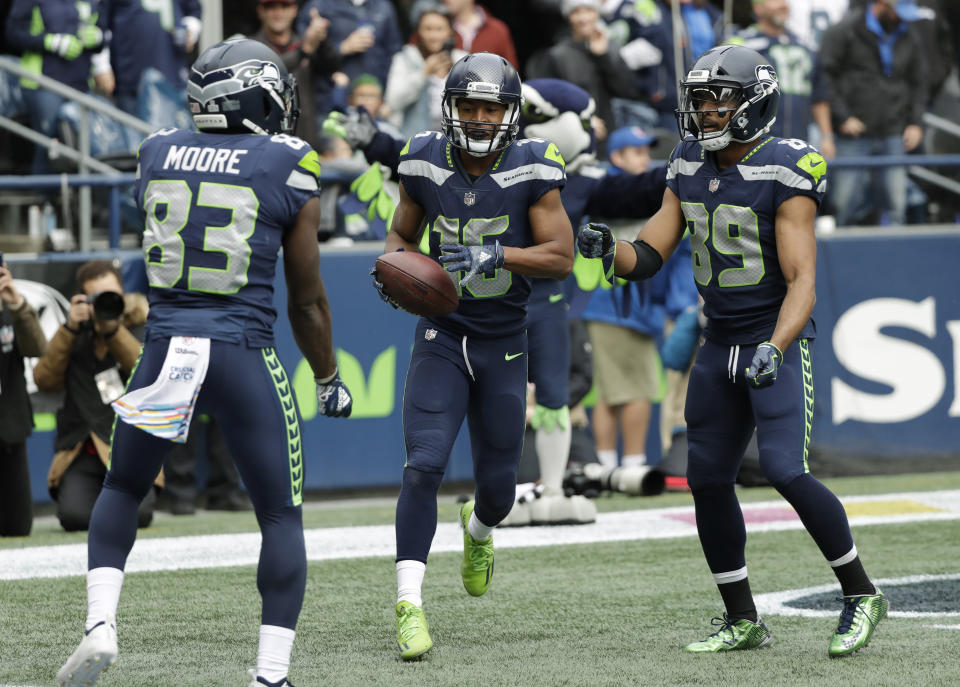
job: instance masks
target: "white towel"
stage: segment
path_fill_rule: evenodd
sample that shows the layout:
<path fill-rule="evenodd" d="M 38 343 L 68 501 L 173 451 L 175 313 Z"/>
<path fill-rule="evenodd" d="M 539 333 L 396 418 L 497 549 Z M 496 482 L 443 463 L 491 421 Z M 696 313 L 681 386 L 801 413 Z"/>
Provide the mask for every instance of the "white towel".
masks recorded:
<path fill-rule="evenodd" d="M 206 338 L 182 337 L 171 337 L 167 354 L 159 375 L 155 382 L 149 386 L 130 392 L 113 402 L 112 406 L 121 420 L 151 434 L 176 443 L 185 443 L 194 411 L 195 403 L 207 371 L 210 351 L 210 340 Z"/>

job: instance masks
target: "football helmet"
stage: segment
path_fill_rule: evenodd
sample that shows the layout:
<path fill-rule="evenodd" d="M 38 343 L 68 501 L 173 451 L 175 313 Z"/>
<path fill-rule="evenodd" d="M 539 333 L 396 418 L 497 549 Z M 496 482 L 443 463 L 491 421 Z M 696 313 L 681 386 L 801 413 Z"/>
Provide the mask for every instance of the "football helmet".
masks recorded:
<path fill-rule="evenodd" d="M 201 131 L 220 133 L 293 134 L 299 115 L 299 93 L 295 78 L 289 74 L 281 59 L 271 48 L 257 41 L 246 39 L 232 39 L 217 44 L 204 51 L 192 65 L 187 86 L 188 105 L 196 127 Z"/>
<path fill-rule="evenodd" d="M 740 45 L 725 45 L 710 49 L 699 57 L 680 85 L 680 100 L 676 114 L 681 138 L 693 137 L 708 151 L 722 150 L 733 141 L 744 143 L 753 141 L 768 131 L 775 121 L 780 98 L 780 92 L 774 67 L 760 53 Z M 723 127 L 713 131 L 705 122 L 705 114 L 710 113 L 722 116 L 729 112 L 731 116 Z M 712 103 L 716 106 L 705 110 L 703 103 Z"/>
<path fill-rule="evenodd" d="M 515 141 L 519 133 L 519 121 L 523 99 L 520 79 L 514 67 L 500 55 L 483 52 L 464 56 L 454 64 L 446 79 L 442 95 L 441 129 L 448 141 L 453 145 L 479 157 L 503 150 Z M 458 105 L 461 99 L 487 100 L 504 104 L 506 109 L 501 123 L 480 123 L 462 119 L 459 112 Z"/>

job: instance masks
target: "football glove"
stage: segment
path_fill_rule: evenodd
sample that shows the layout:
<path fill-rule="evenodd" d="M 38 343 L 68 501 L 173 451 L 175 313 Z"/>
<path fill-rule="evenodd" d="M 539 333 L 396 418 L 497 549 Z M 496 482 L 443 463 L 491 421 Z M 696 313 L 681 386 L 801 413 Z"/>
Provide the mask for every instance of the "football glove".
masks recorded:
<path fill-rule="evenodd" d="M 769 342 L 765 342 L 758 345 L 750 366 L 746 371 L 746 379 L 752 382 L 756 388 L 764 388 L 773 385 L 777 378 L 778 369 L 784 355 L 776 346 Z"/>
<path fill-rule="evenodd" d="M 104 36 L 103 32 L 98 26 L 90 24 L 82 24 L 77 33 L 77 37 L 80 41 L 84 49 L 88 50 L 92 50 L 100 48 L 104 41 Z"/>
<path fill-rule="evenodd" d="M 498 240 L 491 245 L 442 244 L 440 248 L 442 253 L 438 260 L 448 272 L 466 271 L 465 275 L 459 282 L 461 286 L 477 274 L 483 274 L 487 276 L 493 276 L 498 268 L 502 267 L 504 263 L 504 249 Z"/>
<path fill-rule="evenodd" d="M 577 244 L 579 252 L 586 258 L 604 258 L 615 254 L 616 246 L 616 241 L 611 231 L 607 225 L 599 223 L 589 223 L 582 228 L 577 237 Z"/>
<path fill-rule="evenodd" d="M 67 60 L 73 60 L 80 56 L 83 51 L 83 44 L 77 36 L 71 34 L 51 33 L 44 36 L 43 42 L 45 51 L 58 55 Z"/>
<path fill-rule="evenodd" d="M 347 112 L 332 111 L 322 125 L 323 133 L 337 136 L 344 139 L 352 149 L 362 149 L 370 144 L 378 130 L 376 125 L 370 113 L 362 106 L 350 107 Z"/>
<path fill-rule="evenodd" d="M 352 410 L 352 397 L 346 386 L 340 378 L 338 368 L 332 376 L 322 380 L 316 378 L 318 406 L 318 414 L 333 417 L 349 417 Z"/>
<path fill-rule="evenodd" d="M 369 274 L 371 275 L 374 288 L 376 289 L 381 299 L 395 309 L 399 308 L 398 303 L 384 291 L 384 285 L 378 278 L 378 273 L 375 265 Z M 402 247 L 397 249 L 397 251 L 404 251 Z"/>

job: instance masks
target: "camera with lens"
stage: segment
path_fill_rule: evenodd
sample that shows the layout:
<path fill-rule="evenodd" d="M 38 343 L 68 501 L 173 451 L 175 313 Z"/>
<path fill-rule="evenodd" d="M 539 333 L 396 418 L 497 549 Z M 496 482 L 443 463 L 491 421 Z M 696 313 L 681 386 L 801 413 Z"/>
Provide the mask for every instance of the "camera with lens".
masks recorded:
<path fill-rule="evenodd" d="M 105 321 L 117 320 L 122 316 L 125 306 L 123 295 L 114 291 L 103 291 L 86 296 L 86 303 L 92 305 L 95 317 L 100 320 Z"/>
<path fill-rule="evenodd" d="M 446 52 L 451 53 L 455 46 L 455 40 L 452 38 L 447 38 L 442 45 L 441 50 Z"/>

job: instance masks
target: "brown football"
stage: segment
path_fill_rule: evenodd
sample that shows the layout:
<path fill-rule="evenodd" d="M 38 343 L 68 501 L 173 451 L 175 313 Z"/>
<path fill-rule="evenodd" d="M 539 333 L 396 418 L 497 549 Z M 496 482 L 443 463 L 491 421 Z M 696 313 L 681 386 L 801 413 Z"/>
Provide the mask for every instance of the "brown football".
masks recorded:
<path fill-rule="evenodd" d="M 423 253 L 411 251 L 396 251 L 382 255 L 376 259 L 377 278 L 383 285 L 384 292 L 396 301 L 400 308 L 415 315 L 433 317 L 450 314 L 458 308 L 459 299 L 455 285 L 449 273 L 441 267 L 439 263 Z"/>

